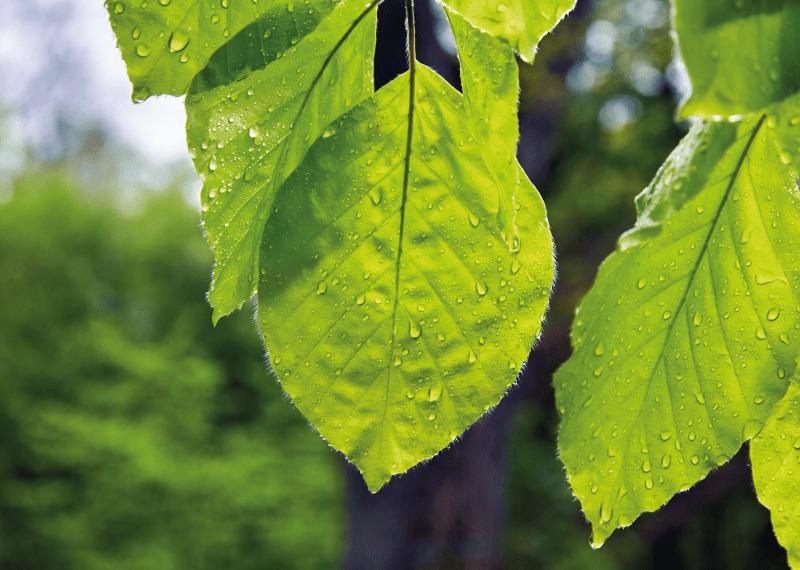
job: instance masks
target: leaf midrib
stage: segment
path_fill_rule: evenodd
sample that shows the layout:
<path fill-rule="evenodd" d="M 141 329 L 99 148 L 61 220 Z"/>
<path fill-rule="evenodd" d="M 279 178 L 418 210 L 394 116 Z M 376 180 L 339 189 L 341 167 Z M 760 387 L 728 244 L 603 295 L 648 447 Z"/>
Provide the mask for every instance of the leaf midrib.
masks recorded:
<path fill-rule="evenodd" d="M 747 142 L 732 174 L 730 181 L 713 220 L 708 234 L 700 250 L 694 267 L 691 272 L 687 286 L 676 308 L 675 313 L 676 318 L 669 324 L 662 348 L 659 352 L 659 359 L 663 357 L 664 352 L 671 336 L 677 318 L 684 306 L 695 277 L 700 266 L 718 222 L 732 189 L 738 178 L 741 169 L 753 143 L 765 120 L 767 115 L 763 113 Z M 658 363 L 652 369 L 648 379 L 645 397 L 649 392 Z M 640 406 L 635 419 L 631 425 L 633 430 L 640 420 L 644 406 Z M 621 459 L 621 463 L 624 464 L 627 454 L 630 449 L 630 439 Z M 615 478 L 615 486 L 619 479 Z M 624 472 L 621 468 L 620 475 Z"/>

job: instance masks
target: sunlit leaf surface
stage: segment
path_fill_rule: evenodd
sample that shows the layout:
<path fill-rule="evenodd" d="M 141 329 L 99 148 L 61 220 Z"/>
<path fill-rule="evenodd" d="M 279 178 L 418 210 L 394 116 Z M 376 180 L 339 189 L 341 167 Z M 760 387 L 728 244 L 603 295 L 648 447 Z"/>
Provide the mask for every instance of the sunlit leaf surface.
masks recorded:
<path fill-rule="evenodd" d="M 486 2 L 471 0 L 444 0 L 445 4 L 463 16 L 475 27 L 505 41 L 526 61 L 533 62 L 539 40 L 557 24 L 575 5 L 575 0 L 490 0 Z"/>
<path fill-rule="evenodd" d="M 316 27 L 319 23 L 337 4 L 329 0 L 244 2 L 237 0 L 108 0 L 106 5 L 133 88 L 133 100 L 141 100 L 160 94 L 180 95 L 186 92 L 195 76 L 203 70 L 216 53 L 216 61 L 225 60 L 226 75 L 234 68 L 255 67 L 253 44 L 259 48 L 262 67 L 288 45 L 296 43 Z"/>
<path fill-rule="evenodd" d="M 574 354 L 555 376 L 556 398 L 561 413 L 560 452 L 573 489 L 593 527 L 593 544 L 600 546 L 615 528 L 630 524 L 640 513 L 657 509 L 678 491 L 688 488 L 735 453 L 744 441 L 758 433 L 785 392 L 800 353 L 800 201 L 795 181 L 781 160 L 762 118 L 741 123 L 701 123 L 695 126 L 660 170 L 651 186 L 637 200 L 639 219 L 635 228 L 620 238 L 618 250 L 603 263 L 593 288 L 580 305 L 572 331 Z"/>
<path fill-rule="evenodd" d="M 728 117 L 744 114 L 767 112 L 769 116 L 767 125 L 780 145 L 782 159 L 791 166 L 796 175 L 800 174 L 800 32 L 800 3 L 794 0 L 733 0 L 715 1 L 675 0 L 675 29 L 679 46 L 692 82 L 692 94 L 682 105 L 679 116 Z"/>
<path fill-rule="evenodd" d="M 750 454 L 755 486 L 759 500 L 770 510 L 773 528 L 780 543 L 786 548 L 790 565 L 794 569 L 800 568 L 800 524 L 798 524 L 798 508 L 800 508 L 800 487 L 797 474 L 800 467 L 800 388 L 793 382 L 785 397 L 777 406 L 773 416 L 758 436 L 752 439 L 750 445 Z"/>
<path fill-rule="evenodd" d="M 308 37 L 271 64 L 239 81 L 187 97 L 187 139 L 196 167 L 204 181 L 202 196 L 203 220 L 216 261 L 209 300 L 213 307 L 215 321 L 237 308 L 255 292 L 258 280 L 258 250 L 264 228 L 271 213 L 272 203 L 280 185 L 298 164 L 307 150 L 331 121 L 372 93 L 376 5 L 351 1 L 342 4 Z"/>
<path fill-rule="evenodd" d="M 394 475 L 437 453 L 500 399 L 512 382 L 538 334 L 553 275 L 552 246 L 543 203 L 523 172 L 516 196 L 518 240 L 509 247 L 496 225 L 502 189 L 496 187 L 471 128 L 462 97 L 430 70 L 417 63 L 412 142 L 407 146 L 409 107 L 409 77 L 406 73 L 329 127 L 279 193 L 262 241 L 258 320 L 277 376 L 300 410 L 333 446 L 341 450 L 362 472 L 374 492 Z"/>

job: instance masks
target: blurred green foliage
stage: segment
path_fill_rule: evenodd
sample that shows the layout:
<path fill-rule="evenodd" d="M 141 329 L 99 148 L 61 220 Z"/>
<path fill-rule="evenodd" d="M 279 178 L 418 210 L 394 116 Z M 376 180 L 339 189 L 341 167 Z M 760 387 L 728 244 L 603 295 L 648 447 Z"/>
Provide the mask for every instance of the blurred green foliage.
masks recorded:
<path fill-rule="evenodd" d="M 60 175 L 34 170 L 17 181 L 10 201 L 0 206 L 0 545 L 0 569 L 179 569 L 332 568 L 341 554 L 343 534 L 339 460 L 287 401 L 264 365 L 263 349 L 252 323 L 252 309 L 237 312 L 213 329 L 205 294 L 212 259 L 198 226 L 199 216 L 173 191 L 149 197 L 140 215 L 125 218 L 115 211 L 111 193 L 81 190 Z"/>

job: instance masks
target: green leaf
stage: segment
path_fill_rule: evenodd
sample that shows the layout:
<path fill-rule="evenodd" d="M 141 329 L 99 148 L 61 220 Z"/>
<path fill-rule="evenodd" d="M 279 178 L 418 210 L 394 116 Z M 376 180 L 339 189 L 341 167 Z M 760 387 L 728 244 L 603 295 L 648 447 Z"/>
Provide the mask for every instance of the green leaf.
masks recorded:
<path fill-rule="evenodd" d="M 750 441 L 750 454 L 755 486 L 759 500 L 770 510 L 773 528 L 780 543 L 787 550 L 790 566 L 794 569 L 800 568 L 800 525 L 797 521 L 797 511 L 800 504 L 800 488 L 797 484 L 797 472 L 800 467 L 800 388 L 793 382 L 786 395 L 776 408 L 773 416 L 758 435 Z"/>
<path fill-rule="evenodd" d="M 637 200 L 639 219 L 635 228 L 620 238 L 618 249 L 602 265 L 594 286 L 580 305 L 572 331 L 574 354 L 555 377 L 557 403 L 563 416 L 560 434 L 560 453 L 573 489 L 593 527 L 593 544 L 599 547 L 614 529 L 630 524 L 641 512 L 656 510 L 678 491 L 688 488 L 735 453 L 744 441 L 759 431 L 785 392 L 800 355 L 800 199 L 794 179 L 783 164 L 762 118 L 759 122 L 697 124 L 664 164 L 649 188 Z"/>
<path fill-rule="evenodd" d="M 372 93 L 376 3 L 366 4 L 350 0 L 341 4 L 309 35 L 272 63 L 231 84 L 186 97 L 188 145 L 198 172 L 204 181 L 202 196 L 203 221 L 216 261 L 209 300 L 214 308 L 214 321 L 236 309 L 255 292 L 258 279 L 258 252 L 264 227 L 271 213 L 274 197 L 283 182 L 299 163 L 307 150 L 319 136 L 326 136 L 325 128 L 334 119 Z"/>
<path fill-rule="evenodd" d="M 133 88 L 133 101 L 141 101 L 152 95 L 164 94 L 183 95 L 196 75 L 205 68 L 210 59 L 227 60 L 239 69 L 247 67 L 255 68 L 253 44 L 256 38 L 263 54 L 260 62 L 262 67 L 279 53 L 312 31 L 337 4 L 328 0 L 310 0 L 306 2 L 285 1 L 242 2 L 235 0 L 153 0 L 149 1 L 109 0 L 106 5 Z"/>
<path fill-rule="evenodd" d="M 698 116 L 708 118 L 716 116 L 730 117 L 743 114 L 768 112 L 769 116 L 768 126 L 780 145 L 783 160 L 792 167 L 796 175 L 800 175 L 800 33 L 800 3 L 793 0 L 727 0 L 720 2 L 698 2 L 694 0 L 675 0 L 675 28 L 680 49 L 693 85 L 693 92 L 679 110 L 679 117 Z"/>
<path fill-rule="evenodd" d="M 370 489 L 375 492 L 391 477 L 436 454 L 498 401 L 513 382 L 539 332 L 553 275 L 552 243 L 542 200 L 520 169 L 516 202 L 517 248 L 505 243 L 497 224 L 502 192 L 484 161 L 480 140 L 475 138 L 463 97 L 427 68 L 417 63 L 414 90 L 407 72 L 328 127 L 329 136 L 319 139 L 280 190 L 262 240 L 258 319 L 274 371 L 298 408 L 323 436 L 361 470 Z"/>
<path fill-rule="evenodd" d="M 554 27 L 575 5 L 575 0 L 493 0 L 487 3 L 470 0 L 443 0 L 445 4 L 468 20 L 475 27 L 507 42 L 527 62 L 533 61 L 538 43 L 542 37 Z"/>
<path fill-rule="evenodd" d="M 518 67 L 512 49 L 505 43 L 471 26 L 464 18 L 449 10 L 445 9 L 456 42 L 461 70 L 462 91 L 466 102 L 465 108 L 473 136 L 478 140 L 483 160 L 498 191 L 499 207 L 496 223 L 505 241 L 514 247 L 514 240 L 518 239 L 514 226 L 513 196 L 519 179 L 516 157 L 516 147 L 518 139 L 517 98 L 519 91 Z"/>
<path fill-rule="evenodd" d="M 757 112 L 800 91 L 800 26 L 800 4 L 793 0 L 726 0 L 713 2 L 689 0 L 675 0 L 675 27 L 681 52 L 692 80 L 693 92 L 681 109 L 681 116 L 697 115 L 702 116 L 720 115 L 727 116 Z"/>

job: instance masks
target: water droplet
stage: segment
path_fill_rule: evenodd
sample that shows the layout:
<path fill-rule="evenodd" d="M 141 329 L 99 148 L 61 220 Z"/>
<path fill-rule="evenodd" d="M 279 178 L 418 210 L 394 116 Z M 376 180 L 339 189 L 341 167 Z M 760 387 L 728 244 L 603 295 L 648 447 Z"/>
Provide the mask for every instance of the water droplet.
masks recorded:
<path fill-rule="evenodd" d="M 209 170 L 213 171 L 216 170 L 217 166 L 217 162 L 215 158 L 212 158 L 209 163 Z"/>
<path fill-rule="evenodd" d="M 665 454 L 662 458 L 662 467 L 666 469 L 667 467 L 668 469 L 671 464 L 671 455 L 669 454 Z"/>
<path fill-rule="evenodd" d="M 722 466 L 729 458 L 730 457 L 724 454 L 717 455 L 716 462 L 718 466 Z"/>
<path fill-rule="evenodd" d="M 365 301 L 365 295 L 363 294 L 359 294 L 356 298 L 356 303 L 359 305 L 363 305 Z"/>
<path fill-rule="evenodd" d="M 779 333 L 779 338 L 784 344 L 788 345 L 790 344 L 790 340 L 787 334 L 783 332 Z"/>
<path fill-rule="evenodd" d="M 143 43 L 139 43 L 141 44 L 137 44 L 136 49 L 135 47 L 136 54 L 140 57 L 144 58 L 149 56 L 151 52 L 150 48 L 146 45 Z"/>
<path fill-rule="evenodd" d="M 441 395 L 442 391 L 441 387 L 436 386 L 438 387 L 431 387 L 428 392 L 429 400 L 432 401 L 437 401 Z"/>
<path fill-rule="evenodd" d="M 395 356 L 394 362 L 394 366 L 397 367 L 401 366 L 402 362 L 402 360 L 400 356 Z"/>
<path fill-rule="evenodd" d="M 289 12 L 293 12 L 294 10 L 294 3 L 290 0 L 287 5 L 287 8 Z"/>
<path fill-rule="evenodd" d="M 327 290 L 327 284 L 325 281 L 321 281 L 318 283 L 318 287 L 317 291 L 318 295 L 320 295 L 324 294 Z"/>
<path fill-rule="evenodd" d="M 124 11 L 124 7 L 123 3 L 119 1 L 114 4 L 114 12 L 118 14 L 122 14 Z"/>
<path fill-rule="evenodd" d="M 773 321 L 774 321 L 779 317 L 780 313 L 780 309 L 776 307 L 769 310 L 766 315 L 768 320 Z"/>
<path fill-rule="evenodd" d="M 507 5 L 503 3 L 499 3 L 496 8 L 498 12 L 500 12 L 502 13 L 507 11 L 508 7 Z"/>
<path fill-rule="evenodd" d="M 600 519 L 602 523 L 606 523 L 610 522 L 613 513 L 613 509 L 611 504 L 605 501 L 601 503 L 600 512 Z"/>
<path fill-rule="evenodd" d="M 521 267 L 519 263 L 515 260 L 513 260 L 511 266 L 511 270 L 512 274 L 516 274 L 519 270 Z"/>
<path fill-rule="evenodd" d="M 763 340 L 767 338 L 765 331 L 763 327 L 759 326 L 756 331 L 755 335 L 757 339 Z"/>
<path fill-rule="evenodd" d="M 249 132 L 250 138 L 254 138 L 258 137 L 260 133 L 258 127 L 254 125 L 255 126 L 250 127 Z"/>
<path fill-rule="evenodd" d="M 666 441 L 670 439 L 673 433 L 669 430 L 663 430 L 660 435 L 662 440 Z"/>
<path fill-rule="evenodd" d="M 480 221 L 478 217 L 476 216 L 471 212 L 469 214 L 469 219 L 470 223 L 473 227 L 477 227 L 479 225 Z"/>
<path fill-rule="evenodd" d="M 487 287 L 485 283 L 479 280 L 476 280 L 476 289 L 478 293 L 480 296 L 484 296 L 487 292 Z"/>
<path fill-rule="evenodd" d="M 594 354 L 598 356 L 602 356 L 603 355 L 605 351 L 603 342 L 600 342 L 595 349 Z"/>
<path fill-rule="evenodd" d="M 647 280 L 646 278 L 642 278 L 638 281 L 637 285 L 638 289 L 642 289 L 646 286 L 647 282 Z"/>
<path fill-rule="evenodd" d="M 412 391 L 408 391 L 406 395 L 408 399 L 414 399 L 415 395 Z"/>
<path fill-rule="evenodd" d="M 662 316 L 664 320 L 668 320 L 672 315 L 673 314 L 669 311 L 665 311 Z"/>
<path fill-rule="evenodd" d="M 380 204 L 382 197 L 382 191 L 376 187 L 369 190 L 368 194 L 374 205 Z"/>
<path fill-rule="evenodd" d="M 645 473 L 649 473 L 651 471 L 652 467 L 649 458 L 646 458 L 643 463 L 642 465 L 642 469 Z"/>
<path fill-rule="evenodd" d="M 645 487 L 649 490 L 653 489 L 654 483 L 653 478 L 649 475 L 645 480 Z"/>
<path fill-rule="evenodd" d="M 139 38 L 141 34 L 141 30 L 138 26 L 133 28 L 132 33 L 132 38 L 135 40 L 139 39 Z"/>
<path fill-rule="evenodd" d="M 436 419 L 436 417 L 435 413 L 430 413 L 428 417 L 429 420 L 432 421 Z"/>
<path fill-rule="evenodd" d="M 694 394 L 697 402 L 702 405 L 705 405 L 705 402 L 703 394 L 699 392 L 698 392 Z"/>
<path fill-rule="evenodd" d="M 690 458 L 690 460 L 693 465 L 697 465 L 699 462 L 699 457 L 696 455 L 692 455 Z"/>
<path fill-rule="evenodd" d="M 759 396 L 758 396 L 753 399 L 755 404 L 760 404 L 764 402 L 764 398 Z"/>
<path fill-rule="evenodd" d="M 412 320 L 409 320 L 409 334 L 412 338 L 416 339 L 417 337 L 418 339 L 421 334 L 421 330 L 417 323 Z"/>
<path fill-rule="evenodd" d="M 280 356 L 275 356 L 273 359 L 273 363 L 277 365 L 281 363 L 282 359 Z"/>
<path fill-rule="evenodd" d="M 185 49 L 189 42 L 190 38 L 188 34 L 182 30 L 176 30 L 171 36 L 169 43 L 170 51 L 174 53 Z"/>

